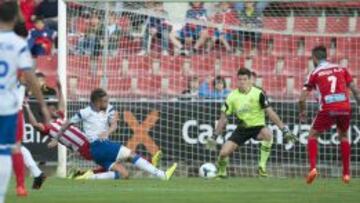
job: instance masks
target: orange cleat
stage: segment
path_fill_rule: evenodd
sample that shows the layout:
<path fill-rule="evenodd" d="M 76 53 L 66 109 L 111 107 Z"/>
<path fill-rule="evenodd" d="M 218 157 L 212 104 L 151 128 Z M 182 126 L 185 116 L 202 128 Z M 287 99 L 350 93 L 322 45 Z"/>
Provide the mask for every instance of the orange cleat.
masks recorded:
<path fill-rule="evenodd" d="M 20 186 L 16 188 L 16 192 L 18 197 L 25 197 L 29 194 L 28 193 L 24 186 Z"/>
<path fill-rule="evenodd" d="M 349 184 L 350 180 L 350 175 L 343 175 L 342 181 L 343 179 L 344 184 Z"/>
<path fill-rule="evenodd" d="M 308 175 L 306 180 L 307 184 L 311 184 L 315 179 L 318 174 L 316 168 L 315 168 L 311 170 Z"/>

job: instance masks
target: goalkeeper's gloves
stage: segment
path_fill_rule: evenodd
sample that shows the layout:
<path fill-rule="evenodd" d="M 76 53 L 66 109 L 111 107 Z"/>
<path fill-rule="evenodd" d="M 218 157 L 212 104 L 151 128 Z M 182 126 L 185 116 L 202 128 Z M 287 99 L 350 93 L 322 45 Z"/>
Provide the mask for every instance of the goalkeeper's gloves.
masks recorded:
<path fill-rule="evenodd" d="M 208 137 L 206 141 L 206 149 L 211 150 L 216 150 L 216 144 L 217 146 L 216 138 L 220 135 L 214 134 L 215 139 L 212 137 Z"/>
<path fill-rule="evenodd" d="M 286 127 L 282 128 L 281 130 L 283 134 L 283 135 L 287 141 L 293 143 L 297 141 L 298 140 L 296 136 Z"/>

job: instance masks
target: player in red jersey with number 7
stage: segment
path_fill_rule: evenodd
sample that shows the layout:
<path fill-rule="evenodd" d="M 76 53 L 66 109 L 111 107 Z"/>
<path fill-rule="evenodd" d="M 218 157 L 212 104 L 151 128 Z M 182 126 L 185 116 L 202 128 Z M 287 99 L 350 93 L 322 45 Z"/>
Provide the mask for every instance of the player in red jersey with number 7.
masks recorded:
<path fill-rule="evenodd" d="M 316 169 L 317 147 L 317 138 L 320 133 L 330 129 L 333 124 L 336 124 L 337 129 L 340 141 L 343 170 L 343 183 L 349 183 L 350 179 L 350 171 L 349 167 L 350 161 L 350 144 L 347 136 L 347 132 L 350 124 L 351 114 L 350 96 L 349 89 L 350 89 L 358 104 L 360 101 L 360 94 L 354 83 L 350 74 L 347 69 L 336 64 L 326 61 L 327 55 L 326 48 L 323 46 L 317 46 L 312 51 L 312 58 L 315 68 L 310 74 L 304 85 L 299 101 L 300 113 L 300 118 L 303 122 L 305 119 L 305 101 L 310 92 L 315 89 L 319 92 L 320 98 L 319 97 L 320 107 L 312 124 L 309 134 L 307 148 L 308 146 L 308 154 L 310 165 L 310 170 L 306 181 L 309 185 L 314 181 L 318 173 Z"/>

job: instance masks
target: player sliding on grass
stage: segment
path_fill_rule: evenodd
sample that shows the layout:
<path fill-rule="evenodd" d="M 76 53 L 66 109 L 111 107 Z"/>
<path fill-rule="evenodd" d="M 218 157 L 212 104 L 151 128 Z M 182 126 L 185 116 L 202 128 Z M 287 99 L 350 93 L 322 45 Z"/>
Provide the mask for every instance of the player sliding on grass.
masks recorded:
<path fill-rule="evenodd" d="M 267 177 L 266 164 L 270 153 L 273 140 L 273 136 L 270 130 L 265 125 L 265 113 L 269 116 L 270 120 L 274 122 L 282 131 L 285 138 L 294 142 L 295 137 L 283 123 L 270 105 L 266 95 L 265 95 L 264 91 L 254 86 L 251 79 L 252 75 L 251 71 L 245 68 L 240 68 L 237 73 L 238 81 L 238 89 L 232 91 L 227 98 L 223 106 L 222 106 L 220 118 L 214 133 L 216 137 L 222 134 L 222 132 L 227 123 L 227 116 L 234 115 L 237 117 L 239 123 L 236 129 L 231 136 L 222 147 L 217 161 L 218 177 L 223 178 L 227 176 L 228 156 L 241 145 L 251 138 L 254 138 L 261 141 L 260 158 L 258 169 L 258 174 L 263 177 Z"/>
<path fill-rule="evenodd" d="M 358 104 L 360 101 L 360 94 L 353 81 L 351 76 L 346 68 L 341 67 L 337 64 L 333 64 L 326 61 L 327 55 L 326 48 L 322 46 L 317 46 L 312 51 L 312 58 L 315 68 L 308 77 L 301 94 L 299 102 L 300 112 L 300 119 L 305 121 L 305 110 L 306 108 L 305 101 L 311 90 L 315 89 L 319 91 L 320 95 L 319 101 L 320 103 L 320 108 L 313 122 L 309 133 L 308 142 L 308 154 L 310 165 L 310 171 L 307 177 L 307 183 L 311 184 L 318 174 L 316 169 L 317 147 L 317 138 L 319 134 L 327 130 L 329 130 L 334 123 L 336 124 L 340 142 L 343 168 L 343 183 L 349 183 L 350 179 L 350 172 L 349 168 L 350 158 L 350 145 L 347 134 L 350 123 L 351 115 L 351 110 L 349 88 L 352 92 Z"/>
<path fill-rule="evenodd" d="M 44 136 L 48 136 L 52 139 L 48 145 L 51 148 L 56 147 L 58 143 L 59 143 L 67 147 L 68 149 L 79 153 L 80 156 L 86 160 L 93 160 L 90 153 L 90 144 L 83 133 L 79 129 L 74 126 L 69 127 L 66 131 L 63 132 L 62 136 L 58 136 L 61 126 L 65 122 L 64 119 L 65 102 L 61 92 L 61 87 L 59 82 L 58 85 L 58 103 L 54 102 L 47 104 L 52 120 L 50 124 L 38 123 L 26 101 L 24 106 L 29 116 L 29 120 L 30 124 Z M 120 178 L 127 179 L 129 175 L 127 171 L 120 163 L 116 163 L 113 168 L 113 171 L 108 171 L 103 168 L 98 168 L 94 170 L 97 173 L 87 177 L 89 179 L 118 179 Z"/>
<path fill-rule="evenodd" d="M 74 127 L 71 125 L 82 121 L 86 138 L 90 143 L 90 151 L 91 155 L 97 164 L 109 170 L 114 170 L 118 161 L 128 161 L 132 163 L 137 167 L 163 180 L 169 180 L 172 176 L 177 166 L 176 162 L 165 172 L 158 169 L 153 165 L 123 145 L 109 141 L 108 136 L 117 130 L 118 114 L 113 106 L 107 103 L 109 99 L 105 90 L 99 88 L 92 91 L 90 98 L 91 103 L 87 108 L 82 109 L 63 125 L 59 133 L 59 137 L 63 137 L 65 130 Z"/>

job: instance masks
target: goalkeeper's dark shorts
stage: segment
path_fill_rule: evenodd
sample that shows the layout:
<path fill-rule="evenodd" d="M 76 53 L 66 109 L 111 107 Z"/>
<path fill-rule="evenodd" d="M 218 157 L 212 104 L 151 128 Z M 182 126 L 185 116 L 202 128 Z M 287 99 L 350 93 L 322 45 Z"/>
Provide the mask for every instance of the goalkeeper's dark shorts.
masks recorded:
<path fill-rule="evenodd" d="M 252 138 L 257 139 L 257 137 L 260 132 L 265 126 L 258 126 L 254 127 L 246 128 L 241 127 L 237 127 L 228 140 L 229 140 L 235 143 L 240 146 L 241 145 L 242 145 L 248 140 Z"/>

